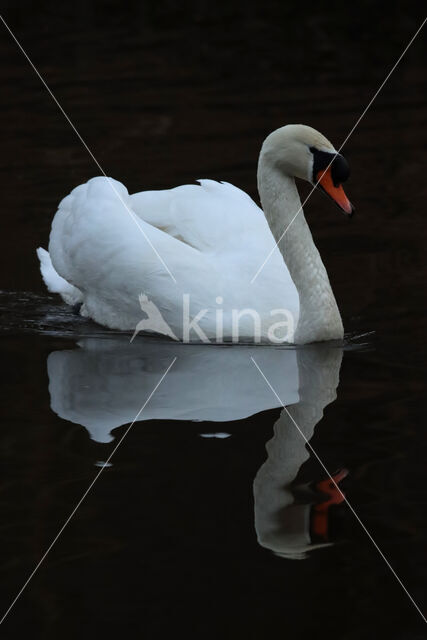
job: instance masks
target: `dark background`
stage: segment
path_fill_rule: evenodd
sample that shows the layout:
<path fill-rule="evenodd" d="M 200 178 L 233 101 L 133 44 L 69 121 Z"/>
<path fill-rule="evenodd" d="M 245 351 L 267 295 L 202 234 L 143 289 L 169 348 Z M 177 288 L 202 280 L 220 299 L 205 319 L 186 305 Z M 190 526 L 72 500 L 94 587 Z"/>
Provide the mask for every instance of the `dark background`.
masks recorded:
<path fill-rule="evenodd" d="M 270 1 L 262 3 L 154 2 L 2 3 L 4 17 L 107 174 L 123 182 L 130 191 L 168 187 L 206 177 L 228 180 L 256 197 L 256 163 L 261 142 L 272 129 L 297 121 L 318 128 L 338 148 L 422 21 L 423 3 L 291 3 Z M 144 430 L 134 430 L 118 454 L 114 474 L 107 473 L 3 626 L 11 637 L 71 638 L 114 634 L 164 639 L 183 632 L 189 637 L 236 638 L 422 638 L 425 627 L 369 541 L 347 511 L 341 526 L 349 543 L 297 563 L 279 560 L 255 544 L 251 482 L 265 455 L 264 447 L 278 413 L 268 412 L 250 420 L 221 427 L 234 435 L 228 441 L 207 443 L 196 437 L 201 427 L 189 424 L 185 433 L 173 423 L 149 423 Z M 327 410 L 327 419 L 313 444 L 332 467 L 344 464 L 351 470 L 345 491 L 419 604 L 425 603 L 425 479 L 424 326 L 426 154 L 425 33 L 421 33 L 342 151 L 353 169 L 347 192 L 358 210 L 350 222 L 316 192 L 304 209 L 328 270 L 347 330 L 376 331 L 369 351 L 345 355 L 338 400 Z M 5 609 L 92 478 L 94 461 L 107 457 L 80 427 L 62 421 L 50 411 L 44 359 L 52 349 L 71 347 L 60 339 L 16 334 L 3 341 L 4 414 L 1 453 L 5 479 L 1 488 L 2 528 L 1 604 Z M 43 292 L 34 248 L 47 245 L 50 226 L 58 201 L 76 185 L 100 173 L 6 30 L 0 36 L 1 121 L 0 178 L 2 188 L 0 289 Z"/>

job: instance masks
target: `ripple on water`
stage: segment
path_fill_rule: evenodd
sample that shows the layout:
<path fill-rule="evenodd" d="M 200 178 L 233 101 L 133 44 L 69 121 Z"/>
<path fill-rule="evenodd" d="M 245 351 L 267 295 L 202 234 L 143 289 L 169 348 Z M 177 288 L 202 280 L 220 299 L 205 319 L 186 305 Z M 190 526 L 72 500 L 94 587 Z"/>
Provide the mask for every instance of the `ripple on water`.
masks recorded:
<path fill-rule="evenodd" d="M 0 291 L 0 314 L 2 319 L 0 325 L 0 335 L 40 334 L 48 336 L 61 337 L 111 337 L 132 335 L 132 332 L 118 331 L 104 328 L 89 319 L 85 318 L 74 312 L 71 307 L 60 300 L 58 296 L 54 295 L 22 291 Z M 373 344 L 374 332 L 370 331 L 364 332 L 354 331 L 345 335 L 344 346 L 345 350 L 368 348 Z M 165 338 L 142 332 L 144 339 L 165 341 Z"/>
<path fill-rule="evenodd" d="M 112 334 L 123 333 L 104 329 L 90 320 L 74 313 L 71 308 L 60 300 L 57 296 L 30 292 L 0 291 L 0 312 L 2 319 L 0 326 L 0 335 L 12 335 L 34 333 L 60 337 L 77 336 L 103 336 Z"/>

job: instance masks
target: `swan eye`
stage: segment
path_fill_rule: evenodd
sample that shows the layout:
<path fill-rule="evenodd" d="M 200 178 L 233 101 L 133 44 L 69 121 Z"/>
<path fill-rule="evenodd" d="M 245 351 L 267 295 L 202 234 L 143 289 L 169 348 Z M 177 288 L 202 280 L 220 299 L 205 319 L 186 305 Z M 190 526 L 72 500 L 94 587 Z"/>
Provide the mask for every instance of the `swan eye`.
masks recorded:
<path fill-rule="evenodd" d="M 350 168 L 345 158 L 341 154 L 322 151 L 314 147 L 309 147 L 313 155 L 313 172 L 312 179 L 313 183 L 316 183 L 319 172 L 325 170 L 330 164 L 330 170 L 333 183 L 336 187 L 345 182 L 348 178 L 350 174 Z"/>

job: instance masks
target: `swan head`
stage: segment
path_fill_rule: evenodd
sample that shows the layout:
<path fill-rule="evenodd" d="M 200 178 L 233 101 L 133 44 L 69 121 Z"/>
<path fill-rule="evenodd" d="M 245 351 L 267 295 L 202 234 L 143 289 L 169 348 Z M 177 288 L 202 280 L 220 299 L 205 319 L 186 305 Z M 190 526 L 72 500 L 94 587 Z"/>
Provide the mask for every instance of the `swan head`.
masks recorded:
<path fill-rule="evenodd" d="M 350 216 L 354 213 L 354 209 L 347 197 L 342 186 L 349 176 L 350 172 L 348 164 L 344 157 L 337 152 L 329 140 L 318 131 L 308 126 L 299 124 L 289 124 L 274 131 L 266 138 L 262 146 L 261 155 L 272 166 L 287 175 L 308 181 L 314 186 L 319 188 L 331 198 L 343 212 Z"/>

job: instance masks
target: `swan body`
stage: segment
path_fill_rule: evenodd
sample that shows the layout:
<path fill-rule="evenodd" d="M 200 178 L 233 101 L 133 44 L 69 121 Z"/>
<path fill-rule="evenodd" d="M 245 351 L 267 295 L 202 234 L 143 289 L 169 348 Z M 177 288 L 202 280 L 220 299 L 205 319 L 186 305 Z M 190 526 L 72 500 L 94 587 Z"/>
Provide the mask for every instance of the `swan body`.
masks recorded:
<path fill-rule="evenodd" d="M 314 161 L 308 145 L 314 145 L 333 160 L 336 153 L 331 144 L 316 131 L 302 125 L 288 125 L 271 134 L 264 143 L 259 160 L 258 182 L 263 210 L 245 193 L 231 184 L 201 179 L 198 185 L 185 185 L 168 190 L 148 191 L 130 195 L 123 184 L 110 178 L 96 177 L 77 187 L 61 201 L 53 221 L 48 252 L 38 248 L 42 275 L 49 290 L 60 294 L 68 304 L 81 304 L 80 313 L 109 328 L 134 332 L 145 311 L 141 299 L 154 306 L 161 321 L 153 325 L 153 330 L 184 341 L 221 341 L 233 338 L 237 314 L 239 336 L 267 343 L 274 334 L 275 341 L 302 342 L 343 338 L 343 326 L 327 275 L 301 210 L 280 242 L 280 234 L 301 206 L 294 177 L 310 178 Z"/>

